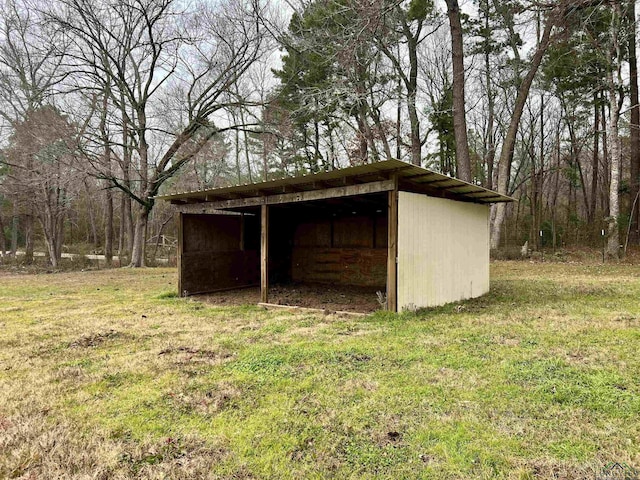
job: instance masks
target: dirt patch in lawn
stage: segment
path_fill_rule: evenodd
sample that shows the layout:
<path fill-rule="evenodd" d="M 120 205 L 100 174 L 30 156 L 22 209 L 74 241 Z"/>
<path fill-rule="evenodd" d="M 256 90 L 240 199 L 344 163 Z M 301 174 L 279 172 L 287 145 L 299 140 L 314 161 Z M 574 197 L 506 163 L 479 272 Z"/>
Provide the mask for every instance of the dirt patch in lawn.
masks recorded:
<path fill-rule="evenodd" d="M 381 309 L 375 287 L 339 286 L 317 284 L 272 285 L 269 290 L 269 303 L 321 309 L 331 311 L 372 312 Z M 246 288 L 200 295 L 196 297 L 208 303 L 219 305 L 232 305 L 257 304 L 260 300 L 260 287 L 250 287 Z"/>
<path fill-rule="evenodd" d="M 105 342 L 105 341 L 123 336 L 122 334 L 113 330 L 109 330 L 107 331 L 83 335 L 76 340 L 70 343 L 69 346 L 71 348 L 82 348 L 95 347 L 100 345 Z"/>

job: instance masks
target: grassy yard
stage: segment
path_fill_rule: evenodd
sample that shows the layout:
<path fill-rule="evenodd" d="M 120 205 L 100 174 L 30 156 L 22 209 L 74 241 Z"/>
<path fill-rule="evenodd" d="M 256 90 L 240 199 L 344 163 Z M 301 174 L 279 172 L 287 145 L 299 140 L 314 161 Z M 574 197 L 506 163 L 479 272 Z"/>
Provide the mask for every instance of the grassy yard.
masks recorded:
<path fill-rule="evenodd" d="M 640 467 L 640 267 L 498 262 L 492 265 L 492 292 L 481 299 L 422 312 L 354 318 L 268 311 L 255 307 L 215 307 L 175 297 L 176 277 L 174 269 L 116 270 L 40 275 L 0 274 L 0 478 L 185 478 L 284 478 L 445 478 L 591 478 L 606 462 L 617 461 Z"/>

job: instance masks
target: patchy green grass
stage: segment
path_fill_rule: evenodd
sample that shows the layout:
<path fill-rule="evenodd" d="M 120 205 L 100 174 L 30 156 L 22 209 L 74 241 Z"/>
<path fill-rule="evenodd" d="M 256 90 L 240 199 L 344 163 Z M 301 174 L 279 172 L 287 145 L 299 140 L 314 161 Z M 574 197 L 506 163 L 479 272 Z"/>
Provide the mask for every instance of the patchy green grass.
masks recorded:
<path fill-rule="evenodd" d="M 381 313 L 362 318 L 266 311 L 253 306 L 220 308 L 176 297 L 174 269 L 115 270 L 45 275 L 0 275 L 0 478 L 365 478 L 506 478 L 589 478 L 608 461 L 620 461 L 640 468 L 640 267 L 499 262 L 492 265 L 492 293 L 480 299 L 416 313 L 393 315 Z"/>

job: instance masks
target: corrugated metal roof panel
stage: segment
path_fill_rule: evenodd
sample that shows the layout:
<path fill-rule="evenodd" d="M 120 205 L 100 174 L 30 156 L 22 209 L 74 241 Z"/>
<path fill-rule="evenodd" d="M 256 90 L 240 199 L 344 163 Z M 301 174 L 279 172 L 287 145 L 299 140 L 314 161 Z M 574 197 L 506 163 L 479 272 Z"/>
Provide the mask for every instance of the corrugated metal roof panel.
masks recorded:
<path fill-rule="evenodd" d="M 470 183 L 401 161 L 395 160 L 388 160 L 379 162 L 312 174 L 284 178 L 256 183 L 171 194 L 155 197 L 160 200 L 167 200 L 173 203 L 206 202 L 236 198 L 248 198 L 284 192 L 285 187 L 290 187 L 295 191 L 321 190 L 325 188 L 338 186 L 330 183 L 340 180 L 345 182 L 366 183 L 366 179 L 378 175 L 388 178 L 391 174 L 396 173 L 400 182 L 409 186 L 426 187 L 445 192 L 451 196 L 460 200 L 481 203 L 510 202 L 512 198 Z M 368 181 L 375 181 L 374 177 Z"/>

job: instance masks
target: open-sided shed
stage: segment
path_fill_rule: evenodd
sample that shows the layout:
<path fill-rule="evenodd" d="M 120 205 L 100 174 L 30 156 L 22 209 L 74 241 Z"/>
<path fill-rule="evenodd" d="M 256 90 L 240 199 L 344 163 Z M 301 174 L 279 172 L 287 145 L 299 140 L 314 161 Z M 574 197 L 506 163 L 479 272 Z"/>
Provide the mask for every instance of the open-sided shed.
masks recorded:
<path fill-rule="evenodd" d="M 482 295 L 489 290 L 489 204 L 512 200 L 493 191 L 399 161 L 391 160 L 332 171 L 251 184 L 174 194 L 158 197 L 176 205 L 179 212 L 178 259 L 180 296 L 260 285 L 262 302 L 269 303 L 269 283 L 310 283 L 370 287 L 373 291 L 385 292 L 388 309 L 393 311 L 438 305 Z"/>

